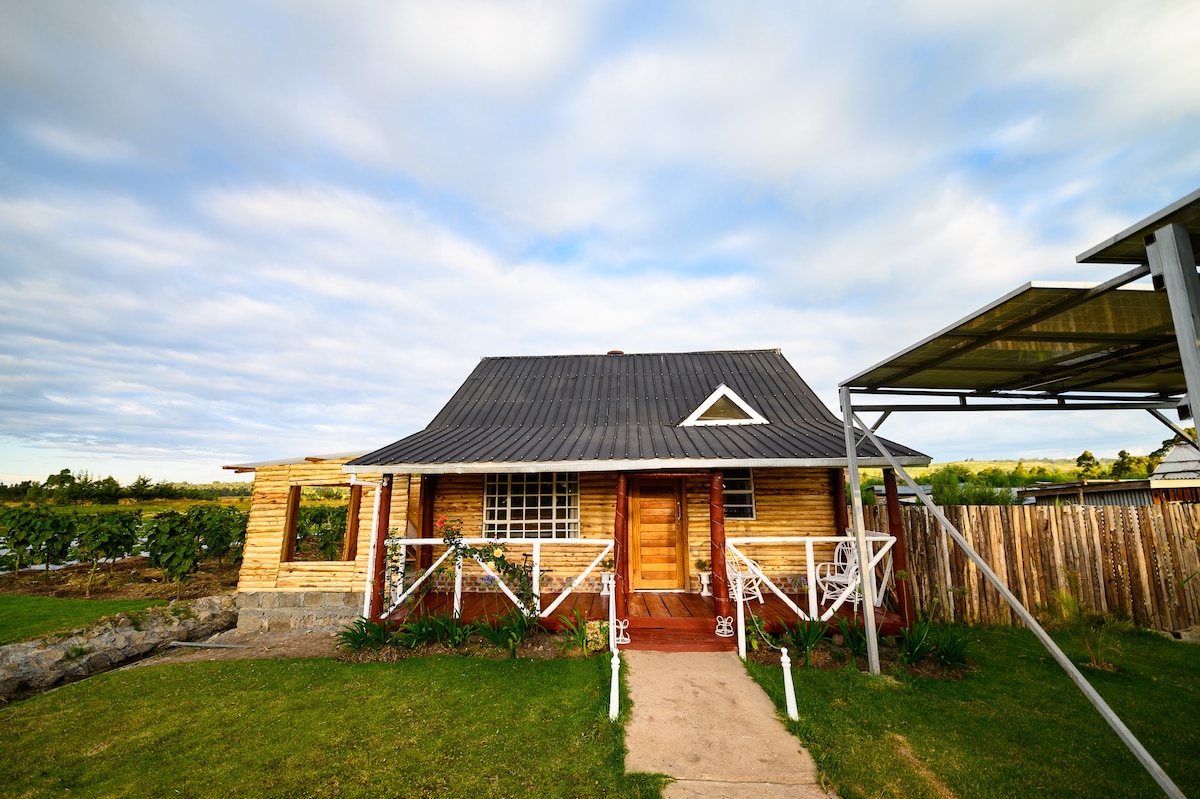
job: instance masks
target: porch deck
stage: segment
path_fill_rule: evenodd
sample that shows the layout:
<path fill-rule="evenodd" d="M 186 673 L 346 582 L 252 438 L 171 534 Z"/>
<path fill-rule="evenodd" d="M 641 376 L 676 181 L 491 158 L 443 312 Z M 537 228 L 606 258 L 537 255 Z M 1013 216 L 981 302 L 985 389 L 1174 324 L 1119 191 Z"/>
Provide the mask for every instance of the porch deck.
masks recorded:
<path fill-rule="evenodd" d="M 691 593 L 634 592 L 627 595 L 630 643 L 623 648 L 668 651 L 720 651 L 736 649 L 736 639 L 716 637 L 713 598 Z M 560 615 L 572 619 L 577 610 L 588 619 L 606 620 L 608 616 L 608 597 L 595 593 L 576 592 L 567 596 L 551 617 L 542 620 L 543 626 L 551 630 L 561 629 Z M 513 610 L 514 604 L 500 592 L 463 592 L 461 617 L 467 621 L 503 616 Z M 779 633 L 785 624 L 795 621 L 794 613 L 773 594 L 768 594 L 761 605 L 755 599 L 747 603 L 748 612 L 763 618 L 767 632 Z M 439 614 L 453 612 L 453 594 L 448 592 L 429 592 L 418 604 L 399 609 L 388 620 L 398 624 L 410 615 L 418 613 Z M 895 635 L 903 625 L 903 619 L 895 613 L 877 609 L 876 616 L 881 636 Z M 837 616 L 852 618 L 855 610 L 849 602 L 837 611 Z M 556 600 L 559 594 L 543 593 L 541 597 L 543 607 L 547 607 Z M 789 594 L 789 598 L 802 607 L 807 603 L 807 596 Z M 838 629 L 832 618 L 828 623 L 831 630 Z"/>

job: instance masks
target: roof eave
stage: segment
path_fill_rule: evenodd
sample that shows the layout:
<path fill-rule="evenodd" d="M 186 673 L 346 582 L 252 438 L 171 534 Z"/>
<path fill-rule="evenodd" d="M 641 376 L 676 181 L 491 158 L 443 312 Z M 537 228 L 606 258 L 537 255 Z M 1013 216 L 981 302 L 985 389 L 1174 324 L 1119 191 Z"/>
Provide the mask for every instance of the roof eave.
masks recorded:
<path fill-rule="evenodd" d="M 835 458 L 811 458 L 673 459 L 619 460 L 590 460 L 529 462 L 394 463 L 390 464 L 346 465 L 342 469 L 348 473 L 445 474 L 527 473 L 562 472 L 616 472 L 734 468 L 846 468 L 849 462 L 845 457 Z M 884 457 L 860 457 L 857 462 L 860 468 L 873 468 L 888 467 L 889 463 Z M 932 459 L 927 456 L 903 456 L 896 459 L 902 466 L 928 466 Z"/>

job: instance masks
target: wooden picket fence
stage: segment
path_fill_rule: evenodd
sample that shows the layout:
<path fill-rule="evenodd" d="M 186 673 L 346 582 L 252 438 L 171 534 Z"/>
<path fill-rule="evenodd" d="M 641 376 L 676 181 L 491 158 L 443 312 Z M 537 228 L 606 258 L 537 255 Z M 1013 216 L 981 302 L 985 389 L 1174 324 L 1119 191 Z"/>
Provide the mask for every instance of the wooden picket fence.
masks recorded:
<path fill-rule="evenodd" d="M 1077 577 L 1079 598 L 1089 607 L 1132 619 L 1137 625 L 1167 631 L 1200 625 L 1200 575 L 1186 579 L 1200 571 L 1200 504 L 1170 503 L 1151 506 L 951 506 L 943 509 L 949 519 L 1017 597 L 1031 611 L 1050 604 L 1054 590 L 1070 590 L 1069 574 Z M 902 508 L 908 565 L 918 609 L 937 618 L 969 623 L 1013 624 L 1016 617 L 1003 599 L 924 507 Z M 887 515 L 884 506 L 865 507 L 867 529 L 888 531 Z"/>

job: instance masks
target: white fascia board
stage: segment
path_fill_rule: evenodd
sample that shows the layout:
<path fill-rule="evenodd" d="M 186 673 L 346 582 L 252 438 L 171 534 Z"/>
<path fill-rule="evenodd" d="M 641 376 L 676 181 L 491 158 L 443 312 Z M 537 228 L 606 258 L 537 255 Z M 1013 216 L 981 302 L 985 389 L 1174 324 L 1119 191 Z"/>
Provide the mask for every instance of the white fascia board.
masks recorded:
<path fill-rule="evenodd" d="M 553 461 L 549 462 L 521 462 L 423 463 L 407 463 L 360 465 L 344 465 L 343 470 L 350 473 L 458 474 L 519 473 L 572 472 L 621 472 L 667 470 L 689 470 L 739 468 L 846 468 L 849 462 L 844 458 L 747 459 L 678 459 Z M 865 468 L 887 467 L 889 463 L 885 458 L 858 458 L 858 466 Z M 905 466 L 928 466 L 932 460 L 927 457 L 899 457 L 898 461 Z"/>
<path fill-rule="evenodd" d="M 243 464 L 234 464 L 220 467 L 227 470 L 250 470 L 265 467 L 301 464 L 307 462 L 354 459 L 370 453 L 370 450 L 333 454 L 301 456 Z"/>

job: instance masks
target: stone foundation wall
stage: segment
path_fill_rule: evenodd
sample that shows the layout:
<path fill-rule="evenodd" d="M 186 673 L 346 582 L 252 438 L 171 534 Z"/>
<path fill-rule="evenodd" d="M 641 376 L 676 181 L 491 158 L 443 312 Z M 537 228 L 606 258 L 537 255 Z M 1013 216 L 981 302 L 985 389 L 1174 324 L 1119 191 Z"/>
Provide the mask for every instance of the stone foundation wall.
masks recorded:
<path fill-rule="evenodd" d="M 0 647 L 0 701 L 29 695 L 57 685 L 76 681 L 147 656 L 167 647 L 172 641 L 193 641 L 203 639 L 234 626 L 237 621 L 237 613 L 231 596 L 214 596 L 168 606 L 150 608 L 143 613 L 118 615 L 85 628 L 43 639 L 16 643 Z"/>
<path fill-rule="evenodd" d="M 285 592 L 239 592 L 236 596 L 238 611 L 238 630 L 266 631 L 285 629 L 339 627 L 349 623 L 362 615 L 364 595 L 360 592 L 307 591 Z"/>

